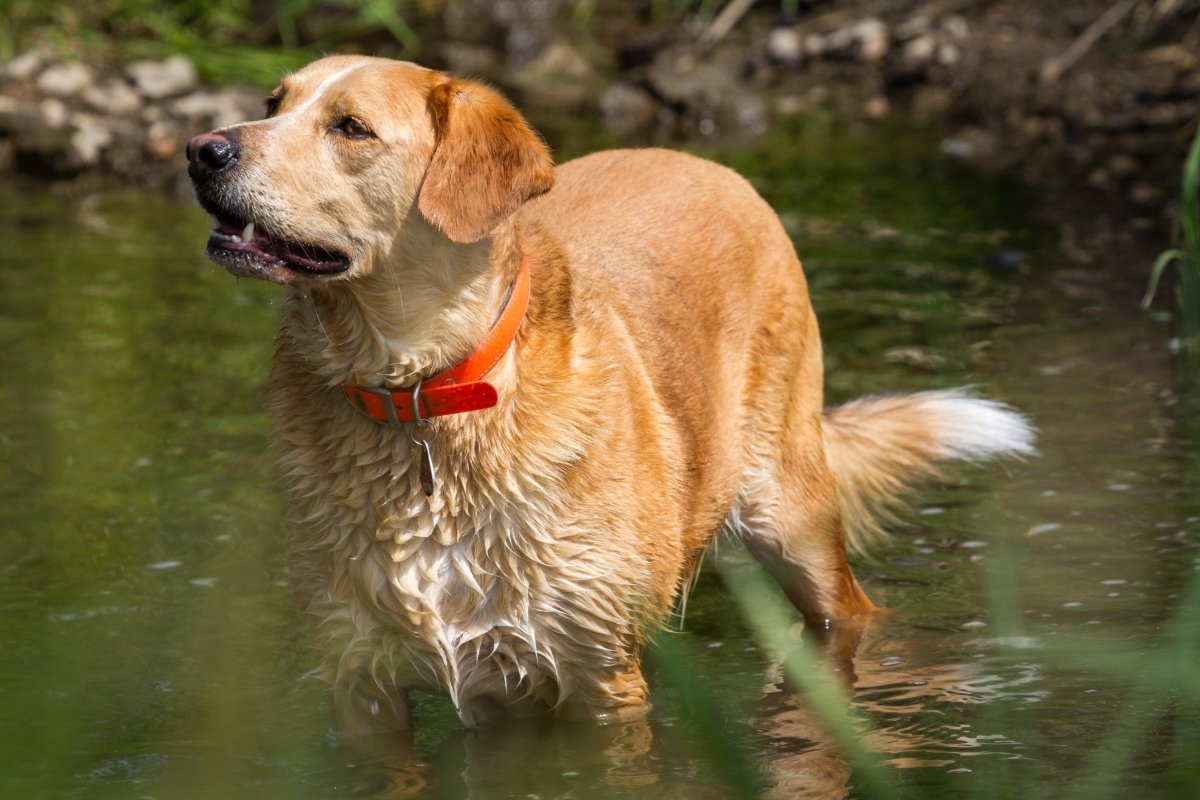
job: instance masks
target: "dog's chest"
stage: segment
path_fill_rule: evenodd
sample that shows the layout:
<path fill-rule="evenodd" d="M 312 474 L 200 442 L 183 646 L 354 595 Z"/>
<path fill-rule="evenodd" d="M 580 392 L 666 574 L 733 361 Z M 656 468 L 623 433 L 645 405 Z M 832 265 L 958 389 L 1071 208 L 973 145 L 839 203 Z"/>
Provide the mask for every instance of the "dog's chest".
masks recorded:
<path fill-rule="evenodd" d="M 618 662 L 630 625 L 630 607 L 611 576 L 620 569 L 586 524 L 570 522 L 580 516 L 565 507 L 552 477 L 558 471 L 522 452 L 518 468 L 496 456 L 504 453 L 497 442 L 466 445 L 443 433 L 433 446 L 437 484 L 433 497 L 426 497 L 420 485 L 416 446 L 387 429 L 308 421 L 298 415 L 286 415 L 285 420 L 302 420 L 305 427 L 284 431 L 284 461 L 291 483 L 291 563 L 316 633 L 325 645 L 325 671 L 331 680 L 366 678 L 379 685 L 418 687 L 448 692 L 466 717 L 473 700 L 484 697 L 510 707 L 530 699 L 552 706 L 577 689 L 581 670 L 606 670 Z"/>
<path fill-rule="evenodd" d="M 446 690 L 462 709 L 475 697 L 507 698 L 531 696 L 553 705 L 561 690 L 558 668 L 561 655 L 581 647 L 588 634 L 571 621 L 570 596 L 583 593 L 589 572 L 584 564 L 571 561 L 572 543 L 560 539 L 551 511 L 534 493 L 516 492 L 500 496 L 474 491 L 447 469 L 435 495 L 427 498 L 417 484 L 415 464 L 390 477 L 373 533 L 373 560 L 385 572 L 383 583 L 371 568 L 358 571 L 356 596 L 374 604 L 373 616 L 401 642 L 405 655 L 396 666 L 413 671 L 413 677 Z"/>

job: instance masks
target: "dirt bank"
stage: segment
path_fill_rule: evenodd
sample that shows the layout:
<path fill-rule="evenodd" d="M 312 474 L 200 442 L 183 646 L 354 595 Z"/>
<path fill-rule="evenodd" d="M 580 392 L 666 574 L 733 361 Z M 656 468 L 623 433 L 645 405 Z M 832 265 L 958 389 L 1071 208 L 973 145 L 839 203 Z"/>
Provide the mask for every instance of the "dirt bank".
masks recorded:
<path fill-rule="evenodd" d="M 776 117 L 826 106 L 863 118 L 896 118 L 935 128 L 947 154 L 1009 171 L 1046 190 L 1047 209 L 1068 226 L 1081 226 L 1071 237 L 1077 258 L 1143 232 L 1161 241 L 1170 230 L 1180 166 L 1200 113 L 1200 0 L 1078 0 L 1069 4 L 1045 4 L 1028 0 L 799 0 L 791 17 L 781 13 L 781 4 L 729 0 L 713 17 L 654 22 L 640 3 L 463 0 L 424 20 L 421 62 L 498 82 L 529 109 L 595 115 L 627 143 L 753 138 Z M 184 57 L 119 65 L 74 62 L 35 48 L 0 67 L 0 171 L 61 178 L 106 176 L 144 184 L 181 186 L 180 152 L 187 135 L 258 113 L 262 89 L 204 88 Z M 345 48 L 387 53 L 388 43 L 365 38 Z"/>

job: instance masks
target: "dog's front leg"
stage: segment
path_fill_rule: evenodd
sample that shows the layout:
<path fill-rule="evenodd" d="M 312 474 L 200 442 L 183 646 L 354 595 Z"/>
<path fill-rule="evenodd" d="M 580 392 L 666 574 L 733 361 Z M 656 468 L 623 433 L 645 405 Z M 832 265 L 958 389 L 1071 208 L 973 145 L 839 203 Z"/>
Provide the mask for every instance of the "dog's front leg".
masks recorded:
<path fill-rule="evenodd" d="M 384 687 L 371 679 L 357 676 L 338 676 L 333 685 L 332 703 L 334 720 L 344 744 L 356 762 L 356 783 L 370 788 L 370 796 L 395 800 L 426 796 L 430 780 L 428 764 L 417 759 L 414 746 L 413 727 L 407 690 L 395 685 Z"/>
<path fill-rule="evenodd" d="M 382 734 L 392 734 L 411 741 L 413 725 L 407 689 L 397 686 L 380 686 L 376 681 L 358 675 L 338 677 L 333 686 L 332 697 L 333 715 L 338 731 L 348 738 L 376 736 Z"/>

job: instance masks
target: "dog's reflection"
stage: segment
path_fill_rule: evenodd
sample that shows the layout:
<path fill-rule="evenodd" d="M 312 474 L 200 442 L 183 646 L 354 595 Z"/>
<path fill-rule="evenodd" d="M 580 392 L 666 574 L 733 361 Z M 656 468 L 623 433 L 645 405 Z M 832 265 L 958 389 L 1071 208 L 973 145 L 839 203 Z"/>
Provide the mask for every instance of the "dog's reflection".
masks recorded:
<path fill-rule="evenodd" d="M 653 713 L 647 717 L 616 724 L 601 725 L 542 717 L 500 721 L 471 730 L 458 730 L 423 756 L 405 743 L 378 739 L 356 774 L 361 795 L 380 798 L 536 796 L 542 798 L 722 798 L 743 796 L 744 788 L 725 785 L 681 722 Z M 945 748 L 911 720 L 935 705 L 963 701 L 978 667 L 969 664 L 929 662 L 921 656 L 928 646 L 885 637 L 865 639 L 855 660 L 833 665 L 850 686 L 853 706 L 875 723 L 863 731 L 864 743 L 888 764 L 899 767 L 937 764 L 936 753 Z M 763 786 L 752 795 L 781 800 L 841 798 L 850 795 L 852 768 L 805 696 L 787 688 L 782 669 L 777 663 L 768 668 L 754 716 L 754 768 Z M 928 652 L 946 652 L 934 646 Z"/>

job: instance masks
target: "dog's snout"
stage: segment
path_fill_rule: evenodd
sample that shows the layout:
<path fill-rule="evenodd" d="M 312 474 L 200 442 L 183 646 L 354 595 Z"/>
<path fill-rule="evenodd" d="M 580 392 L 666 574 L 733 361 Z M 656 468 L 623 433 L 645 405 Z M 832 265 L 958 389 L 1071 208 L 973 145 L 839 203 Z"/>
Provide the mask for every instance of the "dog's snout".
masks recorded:
<path fill-rule="evenodd" d="M 189 172 L 194 179 L 209 177 L 227 169 L 237 162 L 241 151 L 236 142 L 220 133 L 208 133 L 197 136 L 190 140 L 186 148 L 186 154 L 189 161 Z"/>

